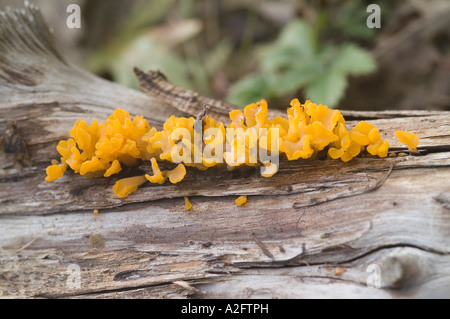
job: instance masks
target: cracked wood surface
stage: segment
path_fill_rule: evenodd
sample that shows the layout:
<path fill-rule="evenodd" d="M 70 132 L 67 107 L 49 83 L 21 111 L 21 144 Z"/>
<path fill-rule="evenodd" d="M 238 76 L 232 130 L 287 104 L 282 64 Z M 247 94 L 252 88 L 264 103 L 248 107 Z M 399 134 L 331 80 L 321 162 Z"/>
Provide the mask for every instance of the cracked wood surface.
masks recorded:
<path fill-rule="evenodd" d="M 0 135 L 4 135 L 9 123 L 16 120 L 17 134 L 26 145 L 31 164 L 19 169 L 12 158 L 0 149 L 0 296 L 4 298 L 27 297 L 114 298 L 281 298 L 338 297 L 397 298 L 450 297 L 450 113 L 421 111 L 343 112 L 352 127 L 357 120 L 368 120 L 377 126 L 391 145 L 391 152 L 400 153 L 406 150 L 394 138 L 394 129 L 410 130 L 420 135 L 419 156 L 394 157 L 385 159 L 359 158 L 347 163 L 327 159 L 289 162 L 282 161 L 280 170 L 273 178 L 263 179 L 252 169 L 229 172 L 217 168 L 202 172 L 190 169 L 184 182 L 174 185 L 146 185 L 124 199 L 114 197 L 111 188 L 116 179 L 89 179 L 69 173 L 62 179 L 52 183 L 44 182 L 45 168 L 57 154 L 55 147 L 58 140 L 66 137 L 76 118 L 103 119 L 118 106 L 145 117 L 158 128 L 169 114 L 196 116 L 199 107 L 184 106 L 177 110 L 177 105 L 100 79 L 66 62 L 58 53 L 39 12 L 34 7 L 27 7 L 24 12 L 0 12 Z M 80 269 L 80 286 L 71 285 L 73 264 Z M 242 207 L 234 205 L 234 199 L 241 194 L 248 194 L 248 203 Z M 193 205 L 192 211 L 185 211 L 183 196 L 189 196 Z M 93 216 L 92 209 L 99 209 L 99 216 Z M 193 94 L 177 90 L 174 94 Z"/>

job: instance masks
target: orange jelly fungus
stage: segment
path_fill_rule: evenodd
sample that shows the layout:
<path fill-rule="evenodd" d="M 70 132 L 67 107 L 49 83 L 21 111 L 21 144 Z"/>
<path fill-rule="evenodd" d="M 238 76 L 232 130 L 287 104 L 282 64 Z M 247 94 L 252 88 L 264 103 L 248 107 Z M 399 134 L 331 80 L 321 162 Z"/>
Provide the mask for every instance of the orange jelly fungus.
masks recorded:
<path fill-rule="evenodd" d="M 98 215 L 99 211 L 98 209 L 94 209 L 93 211 L 93 215 L 96 216 Z"/>
<path fill-rule="evenodd" d="M 112 189 L 114 193 L 117 197 L 121 198 L 125 197 L 136 190 L 142 184 L 147 181 L 146 177 L 144 176 L 135 176 L 137 177 L 133 177 L 121 179 L 116 182 Z"/>
<path fill-rule="evenodd" d="M 243 206 L 247 201 L 247 197 L 246 195 L 242 195 L 238 197 L 235 201 L 236 205 L 241 206 Z"/>
<path fill-rule="evenodd" d="M 53 162 L 52 160 L 52 165 L 47 167 L 46 170 L 47 175 L 45 179 L 47 181 L 53 181 L 58 179 L 62 177 L 68 166 L 66 163 L 64 163 L 58 164 L 58 162 L 54 160 Z"/>
<path fill-rule="evenodd" d="M 145 176 L 149 182 L 153 183 L 163 184 L 164 183 L 166 179 L 162 172 L 160 170 L 155 158 L 152 158 L 151 161 L 153 173 L 153 175 L 151 176 L 147 174 Z"/>
<path fill-rule="evenodd" d="M 168 170 L 166 174 L 170 181 L 170 182 L 174 184 L 179 182 L 184 179 L 184 177 L 186 174 L 186 170 L 184 165 L 183 164 L 179 164 L 175 169 L 169 171 Z"/>
<path fill-rule="evenodd" d="M 187 210 L 191 210 L 192 209 L 192 205 L 188 197 L 186 195 L 184 198 L 185 202 L 185 206 Z"/>
<path fill-rule="evenodd" d="M 47 168 L 46 181 L 53 181 L 63 176 L 65 170 L 69 167 L 76 173 L 89 177 L 109 177 L 122 171 L 123 167 L 135 166 L 144 161 L 151 161 L 152 171 L 145 175 L 121 179 L 116 182 L 113 188 L 114 195 L 124 197 L 136 190 L 140 185 L 146 182 L 162 184 L 168 181 L 175 184 L 183 180 L 186 174 L 186 166 L 204 170 L 214 166 L 230 168 L 241 165 L 261 167 L 262 177 L 272 177 L 278 170 L 278 164 L 269 162 L 249 161 L 252 155 L 250 138 L 235 137 L 230 143 L 226 132 L 230 128 L 242 130 L 246 133 L 254 133 L 254 143 L 260 143 L 267 152 L 279 152 L 289 160 L 307 159 L 316 158 L 319 152 L 325 149 L 330 158 L 346 162 L 366 151 L 374 156 L 387 157 L 389 143 L 383 140 L 379 131 L 373 124 L 362 121 L 348 131 L 341 113 L 326 106 L 307 101 L 302 105 L 298 99 L 293 99 L 287 111 L 287 118 L 278 116 L 272 119 L 267 118 L 268 106 L 265 100 L 248 105 L 242 110 L 234 110 L 229 113 L 230 120 L 228 126 L 207 115 L 203 120 L 203 136 L 202 145 L 205 151 L 201 153 L 200 161 L 193 161 L 198 145 L 194 143 L 195 129 L 195 118 L 190 118 L 170 116 L 165 122 L 162 130 L 158 130 L 150 125 L 142 116 L 131 117 L 127 111 L 118 108 L 103 122 L 94 121 L 89 125 L 83 119 L 76 122 L 70 132 L 70 138 L 59 142 L 56 149 L 60 155 L 60 161 L 54 161 Z M 417 147 L 418 137 L 411 133 L 397 131 L 396 136 L 413 150 Z M 182 161 L 171 158 L 178 153 L 173 151 L 174 147 L 191 146 L 192 154 L 181 152 Z M 157 164 L 162 161 L 179 164 L 173 170 L 161 171 Z M 217 145 L 223 147 L 223 155 L 215 153 Z M 181 135 L 182 131 L 191 133 L 191 139 Z M 243 150 L 238 157 L 234 152 L 239 149 Z M 259 129 L 265 129 L 265 134 L 258 134 Z M 224 151 L 230 146 L 232 151 Z M 211 133 L 211 129 L 215 129 L 215 133 Z"/>
<path fill-rule="evenodd" d="M 418 135 L 415 134 L 410 132 L 400 131 L 395 131 L 396 136 L 399 141 L 407 146 L 411 152 L 417 152 L 417 147 L 419 143 L 419 139 Z"/>

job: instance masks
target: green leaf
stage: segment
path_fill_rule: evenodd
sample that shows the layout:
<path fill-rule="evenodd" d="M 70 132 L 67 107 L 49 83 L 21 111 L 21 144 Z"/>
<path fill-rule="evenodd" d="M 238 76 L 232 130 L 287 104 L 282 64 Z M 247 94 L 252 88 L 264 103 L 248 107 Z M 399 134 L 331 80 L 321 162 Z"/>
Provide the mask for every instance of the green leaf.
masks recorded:
<path fill-rule="evenodd" d="M 278 81 L 275 82 L 276 89 L 275 91 L 277 95 L 281 95 L 294 93 L 299 89 L 310 83 L 320 76 L 323 71 L 323 66 L 316 60 L 306 60 L 301 64 L 299 64 L 283 73 L 279 77 Z"/>
<path fill-rule="evenodd" d="M 334 70 L 353 75 L 357 75 L 368 74 L 376 69 L 376 65 L 375 61 L 370 52 L 355 45 L 351 44 L 346 44 L 339 48 L 337 53 L 332 61 L 332 69 Z"/>
<path fill-rule="evenodd" d="M 259 63 L 263 72 L 272 72 L 288 68 L 296 61 L 302 58 L 295 47 L 281 47 L 271 46 L 266 48 L 261 49 L 258 55 Z"/>
<path fill-rule="evenodd" d="M 293 47 L 297 48 L 299 54 L 303 56 L 313 56 L 316 50 L 315 43 L 315 36 L 312 28 L 306 23 L 302 19 L 297 19 L 290 22 L 283 29 L 280 35 L 275 44 L 284 47 Z"/>
<path fill-rule="evenodd" d="M 338 102 L 343 96 L 348 83 L 346 78 L 341 72 L 334 72 L 324 73 L 307 86 L 306 91 L 306 98 L 311 100 L 316 103 L 320 103 L 326 105 L 330 107 L 336 107 Z"/>
<path fill-rule="evenodd" d="M 315 38 L 314 33 L 311 27 L 301 20 L 298 19 L 291 22 L 285 26 L 277 40 L 273 43 L 260 48 L 258 58 L 262 70 L 269 72 L 289 67 L 296 63 L 298 60 L 310 59 L 315 56 Z"/>
<path fill-rule="evenodd" d="M 263 98 L 268 98 L 270 95 L 270 85 L 268 80 L 262 75 L 251 75 L 244 78 L 236 83 L 231 87 L 230 92 L 228 96 L 228 100 L 235 105 L 244 106 L 248 104 L 253 103 L 262 99 Z"/>

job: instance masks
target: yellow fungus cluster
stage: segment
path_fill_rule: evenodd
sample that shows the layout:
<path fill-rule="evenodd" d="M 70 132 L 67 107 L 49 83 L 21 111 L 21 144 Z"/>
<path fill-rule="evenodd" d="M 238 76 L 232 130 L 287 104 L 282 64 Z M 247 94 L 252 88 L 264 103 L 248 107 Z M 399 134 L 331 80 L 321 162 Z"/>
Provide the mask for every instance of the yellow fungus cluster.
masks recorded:
<path fill-rule="evenodd" d="M 136 165 L 145 155 L 145 150 L 146 142 L 143 141 L 144 134 L 147 133 L 150 127 L 147 121 L 141 116 L 136 116 L 131 120 L 129 113 L 118 108 L 104 123 L 95 121 L 88 126 L 85 120 L 78 120 L 70 131 L 70 139 L 60 141 L 57 147 L 58 152 L 61 156 L 61 164 L 55 163 L 47 168 L 47 181 L 52 181 L 57 179 L 62 176 L 67 167 L 70 167 L 74 172 L 91 177 L 103 176 L 108 177 L 121 171 L 121 163 L 130 166 Z"/>
<path fill-rule="evenodd" d="M 200 144 L 196 143 L 196 119 L 172 116 L 167 119 L 161 131 L 153 127 L 141 116 L 131 117 L 127 111 L 118 108 L 103 122 L 94 121 L 90 126 L 83 120 L 78 120 L 70 131 L 70 138 L 59 142 L 57 149 L 61 156 L 60 162 L 54 161 L 47 169 L 46 181 L 53 181 L 63 176 L 65 170 L 69 167 L 75 172 L 88 177 L 108 177 L 121 171 L 124 165 L 128 167 L 137 165 L 142 161 L 151 161 L 152 173 L 141 176 L 128 177 L 118 180 L 113 187 L 114 194 L 119 197 L 125 197 L 146 182 L 162 184 L 168 180 L 172 183 L 177 183 L 184 179 L 186 172 L 185 165 L 204 170 L 214 166 L 226 166 L 230 168 L 241 165 L 261 167 L 261 175 L 268 178 L 277 172 L 278 164 L 268 161 L 258 160 L 259 151 L 252 154 L 252 144 L 264 145 L 264 151 L 268 153 L 284 154 L 290 160 L 314 158 L 327 147 L 329 157 L 347 162 L 365 150 L 374 156 L 387 157 L 389 142 L 382 140 L 379 130 L 370 123 L 360 122 L 349 131 L 346 127 L 344 118 L 340 112 L 310 101 L 301 104 L 298 99 L 293 99 L 287 111 L 287 119 L 279 116 L 272 119 L 267 119 L 268 107 L 265 100 L 246 106 L 242 111 L 237 109 L 229 112 L 231 123 L 227 126 L 208 115 L 201 120 L 201 137 Z M 417 149 L 418 137 L 411 133 L 397 131 L 397 138 L 406 141 L 410 149 Z M 157 162 L 161 161 L 171 162 L 179 164 L 174 169 L 161 171 Z M 229 129 L 242 130 L 246 135 L 236 135 L 228 139 Z M 199 161 L 195 159 L 199 147 L 204 148 Z M 179 151 L 180 146 L 189 146 L 192 152 Z M 179 154 L 182 160 L 174 160 Z M 218 149 L 223 151 L 220 155 Z"/>
<path fill-rule="evenodd" d="M 382 140 L 378 128 L 371 124 L 364 121 L 361 121 L 353 128 L 348 132 L 343 123 L 339 123 L 335 130 L 340 139 L 329 149 L 328 153 L 332 159 L 341 158 L 342 161 L 347 162 L 360 153 L 364 148 L 372 155 L 382 157 L 386 157 L 389 149 L 389 143 Z"/>

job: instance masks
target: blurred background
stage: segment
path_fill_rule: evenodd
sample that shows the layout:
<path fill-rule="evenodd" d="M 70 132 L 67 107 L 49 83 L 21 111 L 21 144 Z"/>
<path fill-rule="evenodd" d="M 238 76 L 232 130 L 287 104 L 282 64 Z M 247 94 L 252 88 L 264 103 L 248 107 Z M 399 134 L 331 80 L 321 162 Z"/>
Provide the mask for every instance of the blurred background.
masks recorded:
<path fill-rule="evenodd" d="M 144 69 L 159 69 L 175 84 L 218 99 L 224 99 L 241 107 L 265 97 L 271 107 L 286 108 L 292 98 L 310 99 L 336 108 L 366 110 L 409 109 L 450 110 L 450 0 L 365 1 L 307 0 L 129 0 L 35 0 L 55 34 L 61 50 L 71 61 L 104 78 L 137 89 L 137 82 L 132 71 L 134 65 Z M 72 3 L 80 4 L 82 12 L 81 29 L 68 29 L 66 7 Z M 365 23 L 369 14 L 365 11 L 371 2 L 381 6 L 381 29 L 369 29 Z M 22 6 L 22 0 L 0 0 L 0 8 Z"/>

